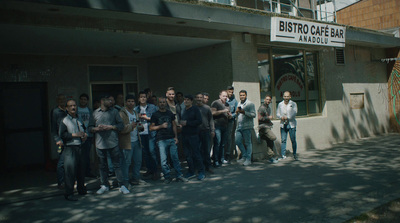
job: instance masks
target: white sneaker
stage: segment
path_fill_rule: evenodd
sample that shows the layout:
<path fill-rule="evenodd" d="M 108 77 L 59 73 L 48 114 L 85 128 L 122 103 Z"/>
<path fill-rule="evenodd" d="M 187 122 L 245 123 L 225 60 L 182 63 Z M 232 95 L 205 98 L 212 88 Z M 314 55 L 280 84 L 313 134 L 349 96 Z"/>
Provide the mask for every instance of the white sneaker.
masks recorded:
<path fill-rule="evenodd" d="M 119 190 L 119 191 L 124 194 L 128 194 L 131 192 L 123 185 L 122 185 Z"/>
<path fill-rule="evenodd" d="M 247 159 L 243 157 L 236 162 L 240 163 L 244 163 L 246 160 Z"/>
<path fill-rule="evenodd" d="M 250 159 L 246 159 L 245 163 L 244 161 L 243 164 L 244 166 L 248 166 L 252 164 L 251 163 Z"/>
<path fill-rule="evenodd" d="M 109 187 L 105 186 L 106 185 L 101 185 L 100 189 L 95 193 L 98 194 L 103 194 L 108 191 L 109 191 Z"/>

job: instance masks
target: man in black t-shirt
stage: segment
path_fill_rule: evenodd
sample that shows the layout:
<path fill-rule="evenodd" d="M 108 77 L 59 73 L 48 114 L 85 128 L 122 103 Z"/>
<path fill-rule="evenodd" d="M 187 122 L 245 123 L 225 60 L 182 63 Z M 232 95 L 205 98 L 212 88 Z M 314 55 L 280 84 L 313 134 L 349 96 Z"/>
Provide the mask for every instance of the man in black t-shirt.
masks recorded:
<path fill-rule="evenodd" d="M 227 101 L 228 96 L 226 91 L 221 91 L 219 95 L 219 99 L 215 100 L 211 105 L 212 114 L 214 119 L 215 127 L 215 132 L 213 152 L 214 166 L 219 167 L 224 158 L 224 148 L 227 140 L 228 134 L 227 136 L 228 119 L 232 119 L 232 115 L 229 109 L 229 105 Z"/>
<path fill-rule="evenodd" d="M 177 175 L 176 181 L 187 181 L 182 175 L 180 162 L 178 157 L 177 146 L 178 141 L 177 134 L 177 130 L 175 121 L 175 115 L 170 111 L 166 109 L 167 103 L 165 98 L 159 98 L 158 107 L 159 105 L 159 110 L 152 115 L 150 123 L 151 123 L 150 128 L 149 126 L 150 131 L 157 131 L 156 138 L 157 144 L 159 148 L 160 153 L 161 165 L 164 176 L 164 182 L 168 184 L 172 181 L 172 177 L 170 175 L 170 169 L 167 163 L 167 151 L 169 150 L 172 162 Z"/>

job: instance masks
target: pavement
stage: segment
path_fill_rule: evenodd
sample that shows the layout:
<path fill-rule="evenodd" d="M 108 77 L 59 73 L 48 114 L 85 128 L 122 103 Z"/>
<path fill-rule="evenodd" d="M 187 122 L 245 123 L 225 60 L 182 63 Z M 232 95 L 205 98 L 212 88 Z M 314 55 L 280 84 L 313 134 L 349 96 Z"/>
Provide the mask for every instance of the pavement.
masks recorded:
<path fill-rule="evenodd" d="M 0 222 L 157 222 L 247 222 L 251 223 L 264 222 L 284 223 L 291 222 L 343 222 L 390 201 L 400 197 L 400 134 L 387 134 L 380 136 L 362 139 L 346 143 L 333 145 L 329 148 L 302 151 L 299 155 L 300 160 L 295 162 L 291 156 L 274 165 L 265 161 L 255 162 L 250 166 L 242 166 L 235 162 L 217 169 L 203 181 L 193 179 L 188 182 L 173 182 L 169 184 L 152 180 L 132 188 L 130 194 L 124 196 L 116 188 L 102 195 L 90 194 L 78 197 L 80 201 L 74 202 L 66 201 L 63 196 L 63 191 L 57 190 L 55 182 L 55 173 L 42 171 L 30 171 L 1 177 L 0 202 Z M 88 179 L 88 188 L 95 190 L 99 185 L 98 179 Z"/>

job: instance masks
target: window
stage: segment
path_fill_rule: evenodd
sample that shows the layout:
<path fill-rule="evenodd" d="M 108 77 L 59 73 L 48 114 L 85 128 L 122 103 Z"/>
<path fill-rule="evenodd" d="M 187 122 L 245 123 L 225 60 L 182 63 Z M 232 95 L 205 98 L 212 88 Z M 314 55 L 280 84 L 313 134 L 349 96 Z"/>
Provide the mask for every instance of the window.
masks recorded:
<path fill-rule="evenodd" d="M 258 49 L 258 67 L 261 93 L 260 94 L 262 101 L 266 94 L 269 94 L 273 96 L 275 102 L 274 109 L 276 108 L 277 104 L 283 100 L 283 94 L 286 90 L 291 92 L 292 100 L 296 102 L 298 106 L 298 116 L 304 116 L 321 113 L 318 71 L 318 53 L 309 51 L 285 48 Z"/>

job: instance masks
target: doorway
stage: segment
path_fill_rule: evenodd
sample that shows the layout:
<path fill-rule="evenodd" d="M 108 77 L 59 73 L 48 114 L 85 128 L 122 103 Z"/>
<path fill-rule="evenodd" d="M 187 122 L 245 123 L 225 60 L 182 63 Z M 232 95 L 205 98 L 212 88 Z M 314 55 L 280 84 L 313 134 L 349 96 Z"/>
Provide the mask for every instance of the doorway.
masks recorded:
<path fill-rule="evenodd" d="M 20 168 L 28 166 L 39 166 L 44 165 L 46 160 L 50 159 L 50 154 L 48 142 L 48 121 L 47 87 L 47 83 L 0 83 L 0 102 L 1 106 L 0 113 L 0 129 L 2 133 L 0 136 L 0 156 L 1 162 L 0 166 L 2 170 Z"/>

